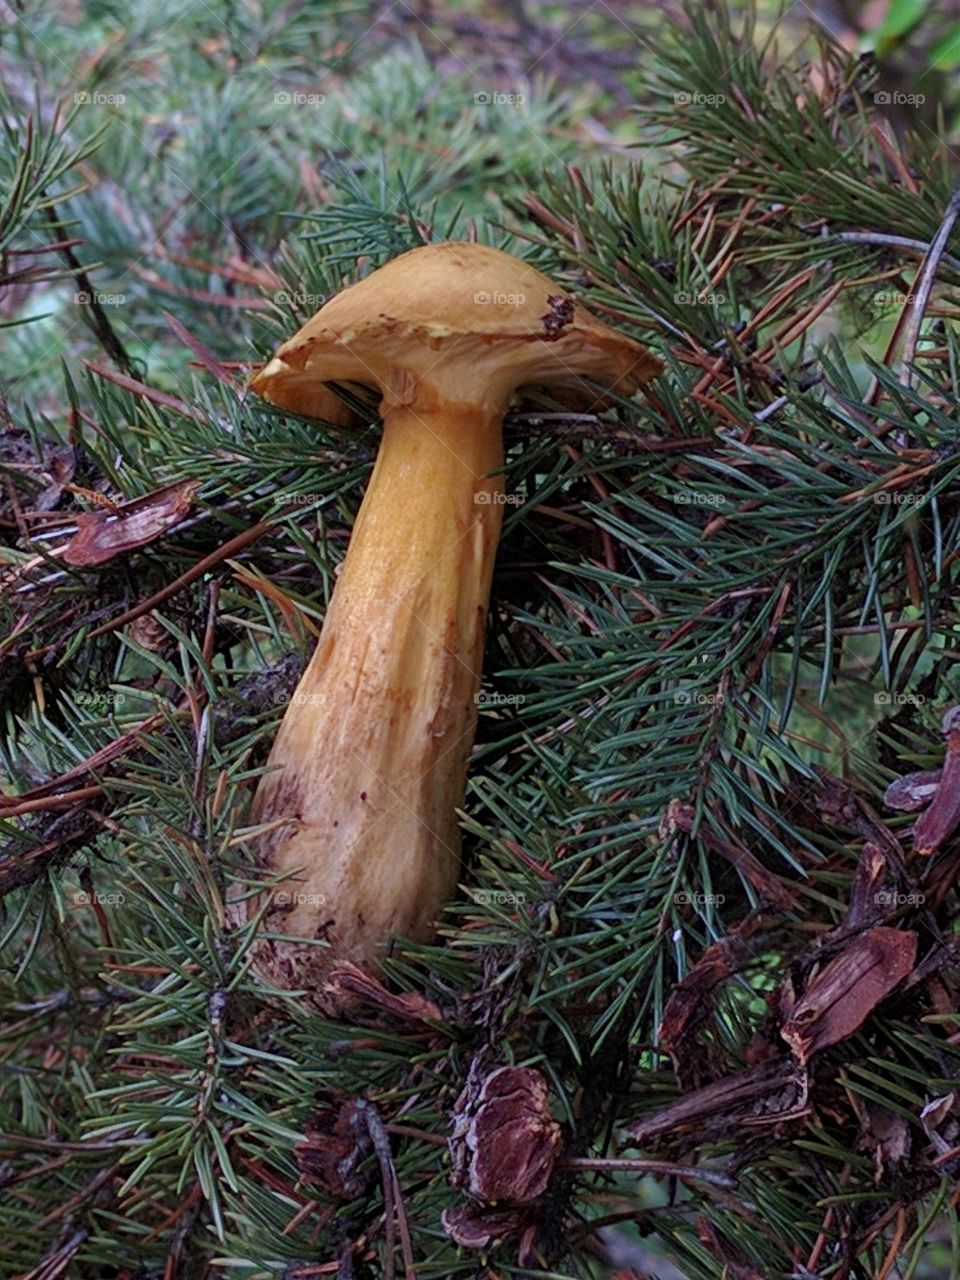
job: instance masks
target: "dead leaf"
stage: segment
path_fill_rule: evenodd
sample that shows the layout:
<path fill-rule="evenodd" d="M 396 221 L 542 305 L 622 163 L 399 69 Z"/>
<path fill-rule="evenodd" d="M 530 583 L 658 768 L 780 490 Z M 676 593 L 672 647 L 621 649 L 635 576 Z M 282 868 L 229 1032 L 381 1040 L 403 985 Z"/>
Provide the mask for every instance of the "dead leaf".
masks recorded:
<path fill-rule="evenodd" d="M 151 652 L 159 652 L 172 642 L 171 634 L 164 626 L 155 612 L 151 612 L 133 620 L 130 624 L 128 630 L 131 639 L 142 648 Z"/>
<path fill-rule="evenodd" d="M 444 1018 L 438 1006 L 420 993 L 410 992 L 397 995 L 390 992 L 378 980 L 350 962 L 344 961 L 334 967 L 328 987 L 339 996 L 345 992 L 358 997 L 395 1017 L 406 1021 L 423 1022 L 440 1022 Z"/>
<path fill-rule="evenodd" d="M 445 1209 L 440 1218 L 445 1231 L 455 1242 L 463 1247 L 479 1251 L 486 1249 L 496 1242 L 521 1233 L 526 1221 L 524 1211 L 514 1207 L 492 1209 L 488 1207 L 470 1204 L 465 1204 L 457 1207 Z"/>
<path fill-rule="evenodd" d="M 852 1035 L 875 1009 L 911 971 L 916 957 L 917 933 L 879 926 L 857 936 L 813 978 L 793 1007 L 790 1017 L 781 1030 L 781 1035 L 801 1065 L 805 1065 L 813 1054 Z"/>
<path fill-rule="evenodd" d="M 909 1125 L 903 1116 L 870 1099 L 863 1099 L 861 1103 L 863 1112 L 862 1131 L 857 1144 L 857 1150 L 873 1151 L 875 1182 L 879 1185 L 889 1173 L 890 1167 L 901 1164 L 910 1155 L 911 1141 Z"/>
<path fill-rule="evenodd" d="M 51 441 L 43 442 L 39 456 L 34 440 L 27 431 L 11 425 L 0 430 L 0 466 L 18 497 L 19 506 L 26 512 L 47 512 L 56 507 L 75 470 L 75 456 L 73 448 Z M 15 523 L 14 493 L 7 488 L 0 498 L 0 521 Z"/>
<path fill-rule="evenodd" d="M 946 754 L 937 789 L 929 806 L 917 821 L 913 835 L 914 848 L 917 853 L 927 855 L 936 851 L 960 825 L 960 707 L 954 707 L 947 711 L 943 719 L 943 731 L 947 739 Z"/>
<path fill-rule="evenodd" d="M 308 1121 L 306 1137 L 293 1149 L 302 1178 L 318 1185 L 329 1194 L 344 1199 L 354 1199 L 363 1192 L 368 1179 L 359 1172 L 359 1166 L 373 1148 L 366 1121 L 356 1099 L 345 1099 L 320 1110 Z"/>
<path fill-rule="evenodd" d="M 941 776 L 941 770 L 929 770 L 911 773 L 896 779 L 888 785 L 884 795 L 884 802 L 888 808 L 908 812 L 919 810 L 927 806 L 935 796 Z"/>
<path fill-rule="evenodd" d="M 888 866 L 886 857 L 880 847 L 871 841 L 867 841 L 863 846 L 851 888 L 850 901 L 844 923 L 850 929 L 859 929 L 882 917 L 888 908 L 887 904 L 896 900 L 887 883 Z"/>
<path fill-rule="evenodd" d="M 711 998 L 715 989 L 741 969 L 756 952 L 747 940 L 761 927 L 762 917 L 755 915 L 748 918 L 726 937 L 711 945 L 677 985 L 668 1000 L 659 1030 L 659 1039 L 663 1048 L 670 1056 L 680 1084 L 685 1088 L 694 1087 L 706 1078 L 720 1074 L 715 1070 L 711 1073 L 706 1050 L 697 1035 L 704 1023 L 709 1021 L 712 1010 Z"/>
<path fill-rule="evenodd" d="M 927 1102 L 921 1113 L 920 1119 L 926 1133 L 937 1153 L 938 1158 L 943 1157 L 956 1150 L 960 1131 L 957 1118 L 957 1097 L 954 1091 Z"/>
<path fill-rule="evenodd" d="M 190 480 L 167 487 L 125 504 L 115 510 L 80 514 L 77 519 L 78 531 L 62 546 L 55 551 L 66 563 L 80 567 L 102 564 L 124 553 L 148 544 L 182 521 L 193 505 L 193 495 L 198 485 L 198 481 Z"/>
<path fill-rule="evenodd" d="M 774 1062 L 765 1062 L 716 1081 L 642 1116 L 628 1125 L 626 1131 L 638 1146 L 645 1146 L 654 1138 L 694 1130 L 699 1137 L 741 1133 L 745 1126 L 772 1124 L 804 1114 L 807 1100 L 807 1081 L 792 1059 L 782 1058 Z"/>

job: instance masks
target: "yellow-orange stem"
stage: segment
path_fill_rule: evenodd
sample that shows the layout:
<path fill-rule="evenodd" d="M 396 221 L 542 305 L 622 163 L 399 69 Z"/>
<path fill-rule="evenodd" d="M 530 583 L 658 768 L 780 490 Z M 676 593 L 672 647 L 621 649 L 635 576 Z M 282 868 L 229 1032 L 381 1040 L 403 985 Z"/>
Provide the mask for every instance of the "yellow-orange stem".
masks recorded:
<path fill-rule="evenodd" d="M 455 892 L 459 863 L 458 807 L 462 804 L 475 725 L 490 584 L 502 518 L 502 477 L 488 475 L 502 466 L 501 415 L 459 406 L 455 413 L 398 406 L 386 410 L 382 444 L 328 610 L 319 643 L 283 721 L 254 801 L 253 820 L 258 824 L 286 821 L 256 840 L 257 862 L 271 876 L 290 877 L 277 884 L 264 922 L 268 931 L 297 941 L 258 940 L 256 962 L 261 974 L 284 989 L 306 988 L 310 1001 L 323 1010 L 330 1003 L 320 986 L 334 961 L 344 959 L 373 968 L 391 934 L 426 939 L 441 908 Z M 323 948 L 298 939 L 326 941 Z"/>

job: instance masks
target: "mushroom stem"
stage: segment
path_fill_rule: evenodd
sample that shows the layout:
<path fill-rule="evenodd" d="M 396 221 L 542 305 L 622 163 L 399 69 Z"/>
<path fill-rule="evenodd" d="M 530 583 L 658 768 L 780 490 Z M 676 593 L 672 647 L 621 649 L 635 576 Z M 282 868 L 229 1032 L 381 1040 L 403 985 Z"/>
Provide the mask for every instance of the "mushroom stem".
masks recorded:
<path fill-rule="evenodd" d="M 442 905 L 455 894 L 459 863 L 458 807 L 462 804 L 476 718 L 487 606 L 502 516 L 502 460 L 501 413 L 466 406 L 429 410 L 396 404 L 385 408 L 382 444 L 328 610 L 318 646 L 294 696 L 298 714 L 285 716 L 253 805 L 257 825 L 276 824 L 260 838 L 262 863 L 280 879 L 265 917 L 267 930 L 294 940 L 278 944 L 265 937 L 258 944 L 258 965 L 277 985 L 288 989 L 325 975 L 325 956 L 375 968 L 380 946 L 394 933 L 425 939 Z M 331 944 L 328 952 L 305 940 L 320 937 Z"/>

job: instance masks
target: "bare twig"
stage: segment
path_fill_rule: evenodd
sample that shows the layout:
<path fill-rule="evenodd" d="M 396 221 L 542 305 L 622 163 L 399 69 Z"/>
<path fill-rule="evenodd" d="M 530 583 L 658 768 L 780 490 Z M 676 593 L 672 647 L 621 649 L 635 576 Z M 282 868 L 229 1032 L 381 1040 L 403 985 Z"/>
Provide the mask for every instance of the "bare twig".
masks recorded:
<path fill-rule="evenodd" d="M 960 187 L 952 193 L 939 229 L 922 262 L 913 287 L 908 320 L 904 336 L 904 343 L 899 382 L 910 387 L 912 376 L 911 366 L 915 357 L 921 325 L 927 308 L 938 268 L 957 219 L 960 215 Z"/>
<path fill-rule="evenodd" d="M 568 1157 L 558 1161 L 558 1167 L 573 1172 L 607 1171 L 612 1172 L 632 1172 L 676 1177 L 685 1181 L 698 1181 L 729 1190 L 737 1189 L 738 1184 L 736 1179 L 717 1171 L 663 1161 L 643 1159 Z"/>
<path fill-rule="evenodd" d="M 99 300 L 99 296 L 79 259 L 73 251 L 73 242 L 67 238 L 66 230 L 56 213 L 50 210 L 47 215 L 47 223 L 59 238 L 58 251 L 70 269 L 71 275 L 87 298 L 87 303 L 93 327 L 104 349 L 114 362 L 125 374 L 132 375 L 135 371 L 134 366 Z"/>
<path fill-rule="evenodd" d="M 385 1228 L 385 1261 L 384 1280 L 395 1280 L 395 1231 L 399 1228 L 406 1280 L 416 1280 L 416 1275 L 410 1233 L 401 1191 L 393 1162 L 388 1133 L 375 1108 L 368 1102 L 360 1100 L 357 1105 L 362 1114 L 380 1166 L 384 1198 Z"/>

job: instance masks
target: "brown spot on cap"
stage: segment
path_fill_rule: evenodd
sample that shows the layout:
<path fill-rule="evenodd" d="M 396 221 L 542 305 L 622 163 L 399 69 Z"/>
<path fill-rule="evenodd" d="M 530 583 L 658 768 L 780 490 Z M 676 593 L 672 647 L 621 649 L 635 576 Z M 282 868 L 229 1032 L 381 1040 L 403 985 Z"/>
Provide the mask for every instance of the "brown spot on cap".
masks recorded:
<path fill-rule="evenodd" d="M 549 339 L 555 339 L 561 336 L 563 330 L 572 323 L 574 315 L 574 304 L 571 298 L 564 295 L 550 295 L 547 300 L 549 309 L 541 318 L 545 336 Z"/>

